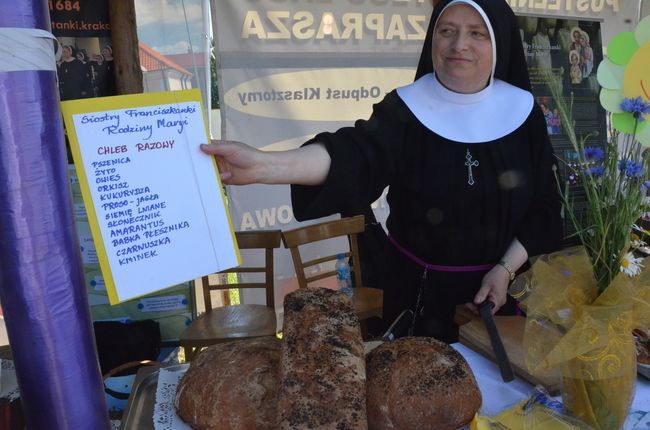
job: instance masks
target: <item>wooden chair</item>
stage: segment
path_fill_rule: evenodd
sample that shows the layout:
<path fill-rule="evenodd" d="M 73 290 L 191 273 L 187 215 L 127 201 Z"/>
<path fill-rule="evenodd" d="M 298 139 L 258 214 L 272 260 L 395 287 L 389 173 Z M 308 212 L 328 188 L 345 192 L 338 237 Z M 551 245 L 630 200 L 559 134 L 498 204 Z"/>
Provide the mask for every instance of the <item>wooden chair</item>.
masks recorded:
<path fill-rule="evenodd" d="M 383 297 L 383 291 L 379 289 L 363 287 L 361 280 L 360 262 L 358 248 L 357 234 L 363 232 L 365 227 L 363 214 L 356 216 L 297 228 L 282 232 L 282 240 L 285 247 L 290 249 L 300 289 L 305 288 L 311 283 L 318 280 L 337 275 L 334 269 L 319 272 L 313 275 L 307 275 L 305 270 L 311 270 L 315 266 L 325 262 L 334 262 L 337 258 L 338 253 L 303 262 L 299 248 L 300 246 L 333 238 L 347 236 L 350 244 L 350 251 L 345 253 L 346 257 L 351 257 L 352 262 L 351 267 L 355 287 L 353 297 L 353 303 L 359 319 L 363 321 L 371 317 L 382 317 Z"/>
<path fill-rule="evenodd" d="M 273 254 L 275 249 L 280 247 L 281 233 L 278 229 L 270 231 L 256 231 L 236 232 L 236 238 L 240 249 L 260 249 L 265 251 L 265 265 L 260 267 L 241 266 L 220 272 L 218 274 L 239 273 L 264 273 L 264 282 L 253 282 L 233 284 L 221 283 L 211 283 L 209 275 L 202 278 L 202 283 L 206 312 L 195 319 L 183 332 L 180 337 L 180 344 L 185 350 L 186 361 L 192 361 L 201 348 L 217 343 L 233 340 L 276 335 L 276 318 L 274 302 L 274 285 Z M 211 290 L 226 290 L 231 288 L 264 288 L 266 292 L 266 305 L 253 304 L 235 305 L 212 308 Z"/>

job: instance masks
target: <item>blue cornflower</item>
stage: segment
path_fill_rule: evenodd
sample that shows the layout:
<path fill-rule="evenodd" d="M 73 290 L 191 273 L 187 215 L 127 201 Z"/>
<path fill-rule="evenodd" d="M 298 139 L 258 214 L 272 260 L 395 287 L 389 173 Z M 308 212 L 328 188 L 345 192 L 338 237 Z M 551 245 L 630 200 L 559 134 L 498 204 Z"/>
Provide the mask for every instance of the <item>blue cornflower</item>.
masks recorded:
<path fill-rule="evenodd" d="M 589 175 L 599 179 L 602 175 L 604 171 L 604 167 L 601 165 L 597 165 L 599 166 L 590 166 L 589 168 L 585 168 L 585 174 L 589 176 Z"/>
<path fill-rule="evenodd" d="M 636 162 L 629 160 L 623 159 L 618 161 L 618 166 L 620 171 L 625 173 L 626 176 L 631 177 L 638 177 L 642 176 L 645 172 L 642 162 Z"/>
<path fill-rule="evenodd" d="M 645 120 L 642 114 L 650 114 L 650 103 L 645 102 L 642 97 L 637 97 L 636 99 L 626 98 L 623 101 L 620 105 L 621 109 L 625 112 L 632 113 L 635 118 L 641 122 Z"/>
<path fill-rule="evenodd" d="M 633 162 L 627 159 L 620 159 L 618 162 L 618 167 L 620 171 L 625 171 L 630 163 L 634 163 Z"/>
<path fill-rule="evenodd" d="M 598 161 L 604 159 L 605 153 L 603 149 L 599 147 L 586 147 L 584 150 L 584 155 L 587 160 L 594 161 Z"/>
<path fill-rule="evenodd" d="M 637 178 L 642 176 L 645 174 L 645 170 L 643 167 L 642 163 L 634 163 L 634 165 L 629 166 L 626 170 L 626 175 L 630 177 L 634 177 Z"/>

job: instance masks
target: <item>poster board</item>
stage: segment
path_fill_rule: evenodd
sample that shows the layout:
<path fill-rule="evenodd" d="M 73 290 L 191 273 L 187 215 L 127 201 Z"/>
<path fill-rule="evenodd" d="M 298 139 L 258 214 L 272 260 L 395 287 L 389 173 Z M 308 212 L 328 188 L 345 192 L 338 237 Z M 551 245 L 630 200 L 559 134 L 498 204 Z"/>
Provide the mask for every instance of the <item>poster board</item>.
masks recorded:
<path fill-rule="evenodd" d="M 211 273 L 239 265 L 240 258 L 215 163 L 213 159 L 200 152 L 199 143 L 209 142 L 199 90 L 130 95 L 89 100 L 75 100 L 62 103 L 62 109 L 92 235 L 110 303 L 114 304 L 142 296 Z"/>
<path fill-rule="evenodd" d="M 560 81 L 563 96 L 567 105 L 571 105 L 575 131 L 579 137 L 591 134 L 586 146 L 600 147 L 605 148 L 607 139 L 606 114 L 599 101 L 600 86 L 596 77 L 597 65 L 603 60 L 603 46 L 601 36 L 601 25 L 600 21 L 553 18 L 541 16 L 519 16 L 518 20 L 521 30 L 521 37 L 530 77 L 533 94 L 544 115 L 550 140 L 555 154 L 561 161 L 558 165 L 561 179 L 569 183 L 571 196 L 574 200 L 574 208 L 581 212 L 585 210 L 585 194 L 576 171 L 580 167 L 579 157 L 563 130 L 559 112 L 548 85 L 548 76 L 552 74 Z M 575 234 L 575 228 L 569 217 L 563 217 L 564 245 L 571 246 L 578 243 L 578 238 Z"/>

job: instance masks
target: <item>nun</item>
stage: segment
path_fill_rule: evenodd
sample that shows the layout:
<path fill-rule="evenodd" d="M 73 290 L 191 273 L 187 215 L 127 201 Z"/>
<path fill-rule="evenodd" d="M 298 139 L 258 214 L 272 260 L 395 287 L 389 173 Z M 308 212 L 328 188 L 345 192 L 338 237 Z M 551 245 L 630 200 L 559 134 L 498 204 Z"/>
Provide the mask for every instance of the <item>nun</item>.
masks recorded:
<path fill-rule="evenodd" d="M 100 54 L 102 61 L 97 63 L 97 70 L 98 78 L 96 84 L 97 90 L 96 90 L 99 97 L 116 95 L 116 89 L 114 71 L 114 62 L 112 46 L 110 45 L 105 45 L 102 49 Z"/>
<path fill-rule="evenodd" d="M 86 97 L 84 89 L 85 66 L 75 55 L 75 49 L 70 45 L 64 45 L 62 49 L 62 56 L 60 61 L 57 66 L 57 73 L 59 84 L 60 99 L 63 101 L 84 98 Z"/>
<path fill-rule="evenodd" d="M 456 305 L 465 305 L 473 310 L 488 300 L 495 304 L 493 312 L 515 314 L 516 304 L 506 291 L 517 272 L 526 268 L 529 257 L 558 250 L 561 244 L 560 200 L 555 177 L 556 165 L 543 114 L 533 97 L 516 19 L 506 0 L 441 0 L 433 10 L 414 83 L 394 90 L 373 107 L 372 117 L 331 133 L 320 133 L 301 147 L 292 151 L 263 152 L 238 142 L 218 141 L 201 147 L 206 154 L 215 155 L 224 183 L 238 185 L 253 183 L 290 183 L 294 214 L 299 221 L 339 213 L 360 213 L 389 186 L 387 200 L 391 211 L 387 223 L 390 245 L 385 253 L 387 273 L 380 282 L 384 292 L 384 322 L 389 325 L 404 309 L 414 311 L 407 335 L 432 336 L 447 342 L 457 341 L 458 331 L 453 321 Z"/>

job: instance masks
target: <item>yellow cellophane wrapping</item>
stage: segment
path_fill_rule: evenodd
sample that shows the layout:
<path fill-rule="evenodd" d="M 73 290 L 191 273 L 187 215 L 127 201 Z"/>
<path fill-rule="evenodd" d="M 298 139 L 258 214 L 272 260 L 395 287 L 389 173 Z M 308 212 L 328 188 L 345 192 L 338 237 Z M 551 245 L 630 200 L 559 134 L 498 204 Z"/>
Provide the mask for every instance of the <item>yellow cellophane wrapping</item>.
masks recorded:
<path fill-rule="evenodd" d="M 583 247 L 575 247 L 560 252 L 540 257 L 523 279 L 516 282 L 513 296 L 522 298 L 522 305 L 527 314 L 524 344 L 527 365 L 530 372 L 537 375 L 560 372 L 563 382 L 562 396 L 564 404 L 575 416 L 598 429 L 617 429 L 621 427 L 628 413 L 633 398 L 636 378 L 636 351 L 632 334 L 633 328 L 650 326 L 650 270 L 644 269 L 641 274 L 633 278 L 620 273 L 599 296 L 590 261 Z"/>

